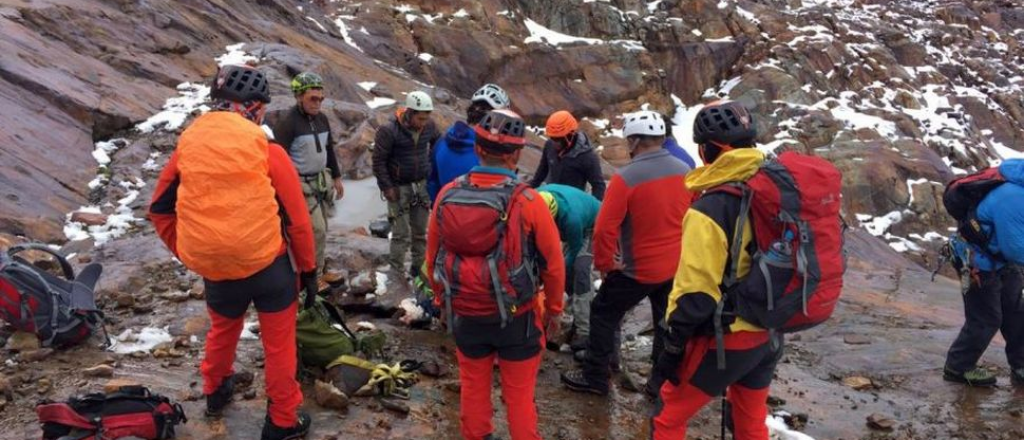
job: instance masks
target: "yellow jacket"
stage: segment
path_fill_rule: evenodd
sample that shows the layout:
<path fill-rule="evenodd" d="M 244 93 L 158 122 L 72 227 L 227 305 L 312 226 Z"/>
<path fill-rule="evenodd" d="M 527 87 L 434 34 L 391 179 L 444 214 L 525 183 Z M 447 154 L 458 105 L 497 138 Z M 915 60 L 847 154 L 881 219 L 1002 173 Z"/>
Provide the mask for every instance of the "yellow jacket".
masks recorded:
<path fill-rule="evenodd" d="M 680 259 L 668 305 L 666 318 L 674 339 L 701 334 L 713 334 L 713 319 L 716 306 L 722 298 L 722 284 L 730 263 L 730 250 L 737 218 L 740 214 L 740 198 L 728 193 L 716 192 L 705 195 L 691 205 L 683 221 L 682 246 Z M 764 154 L 752 147 L 724 152 L 713 164 L 696 169 L 687 175 L 686 182 L 687 189 L 696 194 L 726 183 L 746 181 L 757 172 L 764 160 Z M 742 233 L 742 248 L 736 276 L 741 279 L 749 272 L 753 251 L 751 223 L 745 221 Z M 729 326 L 725 333 L 764 330 L 736 316 L 735 320 L 725 317 L 723 323 Z"/>

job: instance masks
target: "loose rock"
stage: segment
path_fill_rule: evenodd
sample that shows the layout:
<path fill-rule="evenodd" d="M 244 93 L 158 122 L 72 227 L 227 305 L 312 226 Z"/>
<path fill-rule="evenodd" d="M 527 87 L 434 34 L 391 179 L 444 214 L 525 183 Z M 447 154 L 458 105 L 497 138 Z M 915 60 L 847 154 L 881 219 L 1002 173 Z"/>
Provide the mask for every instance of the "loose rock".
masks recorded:
<path fill-rule="evenodd" d="M 31 333 L 23 332 L 16 332 L 8 338 L 5 348 L 10 351 L 20 352 L 34 350 L 39 348 L 40 344 L 37 336 Z"/>
<path fill-rule="evenodd" d="M 866 345 L 871 344 L 871 340 L 868 336 L 860 335 L 853 334 L 855 335 L 847 335 L 843 338 L 845 343 L 851 345 Z"/>
<path fill-rule="evenodd" d="M 108 378 L 112 377 L 114 373 L 114 369 L 111 365 L 101 364 L 90 368 L 88 368 L 82 371 L 85 376 L 90 377 Z"/>
<path fill-rule="evenodd" d="M 873 388 L 874 386 L 873 382 L 869 379 L 864 377 L 858 376 L 851 376 L 843 379 L 843 384 L 848 387 L 860 391 Z"/>
<path fill-rule="evenodd" d="M 48 357 L 53 354 L 54 350 L 49 348 L 42 348 L 38 349 L 32 350 L 22 352 L 20 356 L 20 360 L 27 363 L 37 362 L 42 360 Z"/>
<path fill-rule="evenodd" d="M 891 418 L 882 414 L 874 413 L 867 417 L 867 426 L 873 429 L 888 431 L 893 429 L 896 426 L 897 422 Z"/>
<path fill-rule="evenodd" d="M 347 409 L 349 402 L 348 397 L 333 385 L 319 380 L 315 382 L 314 395 L 314 400 L 323 408 L 338 410 L 343 410 Z"/>

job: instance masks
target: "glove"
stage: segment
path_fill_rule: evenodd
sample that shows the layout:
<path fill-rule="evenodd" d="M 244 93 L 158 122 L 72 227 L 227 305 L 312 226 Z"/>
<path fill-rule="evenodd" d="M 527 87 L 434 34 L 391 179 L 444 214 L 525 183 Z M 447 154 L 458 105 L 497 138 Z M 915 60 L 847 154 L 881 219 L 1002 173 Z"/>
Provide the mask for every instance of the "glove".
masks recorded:
<path fill-rule="evenodd" d="M 315 271 L 300 273 L 300 288 L 305 292 L 305 296 L 303 306 L 304 309 L 308 309 L 314 306 L 319 287 L 318 283 L 318 279 Z"/>
<path fill-rule="evenodd" d="M 666 344 L 665 348 L 659 356 L 654 368 L 655 373 L 676 386 L 680 386 L 679 368 L 684 357 L 685 352 L 684 348 L 686 344 Z"/>

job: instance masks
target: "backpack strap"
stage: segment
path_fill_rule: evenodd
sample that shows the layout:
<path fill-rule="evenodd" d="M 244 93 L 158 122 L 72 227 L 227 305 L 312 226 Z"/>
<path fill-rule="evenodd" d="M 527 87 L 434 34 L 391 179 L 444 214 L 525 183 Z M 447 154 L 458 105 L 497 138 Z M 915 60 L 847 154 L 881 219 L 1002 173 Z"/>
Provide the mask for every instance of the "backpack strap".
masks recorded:
<path fill-rule="evenodd" d="M 726 366 L 724 337 L 725 331 L 723 317 L 729 293 L 738 282 L 738 268 L 743 246 L 743 232 L 748 221 L 752 203 L 752 192 L 748 186 L 741 182 L 732 182 L 705 190 L 704 195 L 721 192 L 735 196 L 740 198 L 740 210 L 735 225 L 729 251 L 729 269 L 724 275 L 721 287 L 721 298 L 716 307 L 713 320 L 716 344 L 716 357 L 718 370 L 724 370 Z"/>
<path fill-rule="evenodd" d="M 510 310 L 506 308 L 505 299 L 507 293 L 501 280 L 497 262 L 503 257 L 505 240 L 509 226 L 508 222 L 515 205 L 519 196 L 524 193 L 529 186 L 514 179 L 509 178 L 501 185 L 510 190 L 508 200 L 498 226 L 498 244 L 493 251 L 487 258 L 488 266 L 492 283 L 492 287 L 501 320 L 501 328 L 505 328 L 516 312 L 516 305 L 512 305 Z"/>
<path fill-rule="evenodd" d="M 45 423 L 52 423 L 95 432 L 99 428 L 93 421 L 88 419 L 76 411 L 68 403 L 43 403 L 36 407 L 37 416 L 40 422 Z"/>
<path fill-rule="evenodd" d="M 49 246 L 37 243 L 27 243 L 29 244 L 24 244 L 12 246 L 6 253 L 12 258 L 17 254 L 21 252 L 31 250 L 43 252 L 51 255 L 56 259 L 62 270 L 64 276 L 69 281 L 74 280 L 75 274 L 71 265 L 64 256 L 51 248 Z"/>

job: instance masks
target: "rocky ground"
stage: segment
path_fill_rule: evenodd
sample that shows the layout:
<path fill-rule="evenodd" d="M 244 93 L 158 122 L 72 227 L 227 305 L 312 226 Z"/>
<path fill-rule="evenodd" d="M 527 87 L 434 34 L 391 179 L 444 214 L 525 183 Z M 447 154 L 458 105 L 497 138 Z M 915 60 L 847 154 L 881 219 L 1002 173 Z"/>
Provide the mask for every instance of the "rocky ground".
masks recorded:
<path fill-rule="evenodd" d="M 790 337 L 771 397 L 772 409 L 792 427 L 818 439 L 1021 439 L 1024 392 L 1009 386 L 1000 340 L 996 340 L 984 361 L 1002 374 L 1000 387 L 990 390 L 972 390 L 940 380 L 944 353 L 962 321 L 957 282 L 944 278 L 931 282 L 929 273 L 907 261 L 870 235 L 858 231 L 850 237 L 854 254 L 842 302 L 835 318 L 820 328 Z M 0 353 L 0 439 L 27 439 L 39 436 L 32 408 L 40 399 L 57 399 L 118 384 L 143 383 L 182 402 L 192 420 L 178 432 L 181 439 L 255 438 L 265 406 L 262 385 L 263 360 L 256 334 L 248 333 L 241 342 L 236 369 L 253 375 L 252 385 L 237 391 L 234 405 L 222 420 L 204 419 L 197 370 L 208 322 L 198 281 L 173 262 L 151 234 L 138 234 L 76 256 L 76 261 L 99 261 L 108 264 L 99 299 L 112 320 L 110 334 L 123 336 L 126 330 L 166 329 L 169 341 L 140 351 L 131 351 L 132 337 L 120 343 L 115 353 L 98 349 L 99 337 L 86 345 L 65 351 L 37 349 L 4 332 L 7 348 Z M 353 280 L 350 287 L 336 287 L 334 298 L 353 312 L 347 316 L 350 326 L 366 321 L 387 332 L 392 342 L 385 356 L 392 361 L 411 358 L 438 365 L 413 388 L 411 399 L 395 405 L 372 398 L 351 398 L 345 410 L 326 409 L 317 403 L 312 383 L 316 372 L 304 375 L 305 408 L 315 415 L 316 427 L 311 438 L 428 439 L 457 439 L 458 382 L 452 343 L 440 330 L 411 330 L 389 316 L 407 291 L 390 282 L 388 292 L 374 298 L 357 300 L 342 293 L 376 289 Z M 652 406 L 621 379 L 608 399 L 571 393 L 558 385 L 558 372 L 574 364 L 568 353 L 547 352 L 539 380 L 538 402 L 545 439 L 640 439 L 646 435 L 646 418 Z M 346 234 L 332 233 L 331 265 L 337 269 L 353 269 L 354 280 L 381 264 L 387 242 L 354 231 Z M 627 370 L 639 384 L 649 368 L 649 316 L 642 305 L 627 320 L 624 358 Z M 714 438 L 718 429 L 717 406 L 711 406 L 692 425 L 697 438 Z M 504 412 L 495 383 L 496 420 L 502 433 Z"/>

